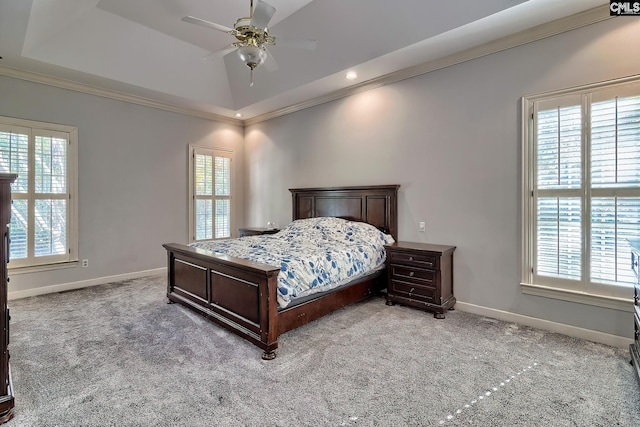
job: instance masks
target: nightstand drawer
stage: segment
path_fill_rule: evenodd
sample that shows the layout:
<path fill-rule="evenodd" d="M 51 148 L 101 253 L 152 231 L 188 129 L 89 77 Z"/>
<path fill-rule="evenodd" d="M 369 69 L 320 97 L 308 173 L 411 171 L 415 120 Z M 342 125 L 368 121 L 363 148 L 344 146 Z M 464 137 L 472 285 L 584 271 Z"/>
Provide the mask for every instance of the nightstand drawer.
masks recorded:
<path fill-rule="evenodd" d="M 429 301 L 433 301 L 435 298 L 435 288 L 422 286 L 417 284 L 393 279 L 392 278 L 391 283 L 392 292 L 400 296 L 410 297 L 415 296 L 420 297 Z"/>
<path fill-rule="evenodd" d="M 390 265 L 391 271 L 392 279 L 398 279 L 411 282 L 423 282 L 422 285 L 433 286 L 435 278 L 435 270 L 429 270 L 407 266 L 392 264 Z"/>
<path fill-rule="evenodd" d="M 392 252 L 389 254 L 390 258 L 389 261 L 391 262 L 415 265 L 421 267 L 432 268 L 436 268 L 436 256 L 422 254 L 418 253 L 396 252 Z"/>

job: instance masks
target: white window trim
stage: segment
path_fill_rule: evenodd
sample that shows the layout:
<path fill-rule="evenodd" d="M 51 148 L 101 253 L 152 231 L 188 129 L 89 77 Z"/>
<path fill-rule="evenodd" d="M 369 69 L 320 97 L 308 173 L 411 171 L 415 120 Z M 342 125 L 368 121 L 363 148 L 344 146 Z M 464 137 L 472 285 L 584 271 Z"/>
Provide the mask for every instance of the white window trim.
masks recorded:
<path fill-rule="evenodd" d="M 67 232 L 68 258 L 63 261 L 39 264 L 23 265 L 16 265 L 16 262 L 10 262 L 7 268 L 14 273 L 27 273 L 31 272 L 44 271 L 77 266 L 79 258 L 78 253 L 78 181 L 77 177 L 78 165 L 77 155 L 78 145 L 78 128 L 72 126 L 57 124 L 7 117 L 0 117 L 0 123 L 5 125 L 67 133 L 69 136 L 69 148 L 67 152 L 67 181 L 69 196 L 69 205 L 67 223 Z"/>
<path fill-rule="evenodd" d="M 535 235 L 535 227 L 529 225 L 535 216 L 533 200 L 530 196 L 534 182 L 534 147 L 533 140 L 535 131 L 533 125 L 534 102 L 542 99 L 573 94 L 583 95 L 584 93 L 597 91 L 603 89 L 618 89 L 625 85 L 640 83 L 640 74 L 628 77 L 529 96 L 524 96 L 521 100 L 521 130 L 522 154 L 521 221 L 521 291 L 525 294 L 557 299 L 565 301 L 596 306 L 624 311 L 633 312 L 633 292 L 631 291 L 628 298 L 609 295 L 599 295 L 594 292 L 589 292 L 569 287 L 553 287 L 534 283 L 533 262 Z"/>
<path fill-rule="evenodd" d="M 231 237 L 236 237 L 235 216 L 235 158 L 234 151 L 226 148 L 216 148 L 201 146 L 194 144 L 189 144 L 188 149 L 188 220 L 189 226 L 187 240 L 189 244 L 195 242 L 195 201 L 194 182 L 195 178 L 194 171 L 194 158 L 196 151 L 200 150 L 209 151 L 214 153 L 218 153 L 223 156 L 231 159 L 230 207 L 231 211 L 230 225 L 231 229 Z"/>

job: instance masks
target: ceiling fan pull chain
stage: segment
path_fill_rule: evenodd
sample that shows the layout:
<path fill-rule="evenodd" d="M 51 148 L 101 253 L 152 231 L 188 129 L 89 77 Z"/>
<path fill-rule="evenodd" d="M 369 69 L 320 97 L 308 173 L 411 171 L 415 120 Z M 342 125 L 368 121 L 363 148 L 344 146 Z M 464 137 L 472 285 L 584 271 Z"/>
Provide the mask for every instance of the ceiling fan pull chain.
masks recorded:
<path fill-rule="evenodd" d="M 253 78 L 253 69 L 251 69 L 250 72 L 250 87 L 253 87 L 254 83 Z"/>

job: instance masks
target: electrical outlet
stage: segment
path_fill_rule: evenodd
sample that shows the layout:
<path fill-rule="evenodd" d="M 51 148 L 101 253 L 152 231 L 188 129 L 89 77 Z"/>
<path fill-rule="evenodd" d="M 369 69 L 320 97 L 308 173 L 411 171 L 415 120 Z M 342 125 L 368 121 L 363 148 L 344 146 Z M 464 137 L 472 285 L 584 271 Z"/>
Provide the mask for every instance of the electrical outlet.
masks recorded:
<path fill-rule="evenodd" d="M 419 232 L 424 232 L 426 231 L 426 227 L 425 222 L 419 222 Z"/>
<path fill-rule="evenodd" d="M 88 259 L 83 259 L 82 262 L 82 267 L 84 268 L 88 267 L 89 261 L 88 263 Z"/>

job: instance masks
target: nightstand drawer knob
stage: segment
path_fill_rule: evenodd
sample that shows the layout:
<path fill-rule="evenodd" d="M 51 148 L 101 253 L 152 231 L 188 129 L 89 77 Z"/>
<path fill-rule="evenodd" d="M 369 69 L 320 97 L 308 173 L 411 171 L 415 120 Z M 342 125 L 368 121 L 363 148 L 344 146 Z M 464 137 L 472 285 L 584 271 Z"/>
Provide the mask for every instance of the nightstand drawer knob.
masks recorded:
<path fill-rule="evenodd" d="M 412 271 L 409 273 L 410 278 L 411 277 L 413 277 L 415 273 Z"/>
<path fill-rule="evenodd" d="M 411 255 L 409 258 L 409 261 L 414 261 L 414 259 Z"/>

